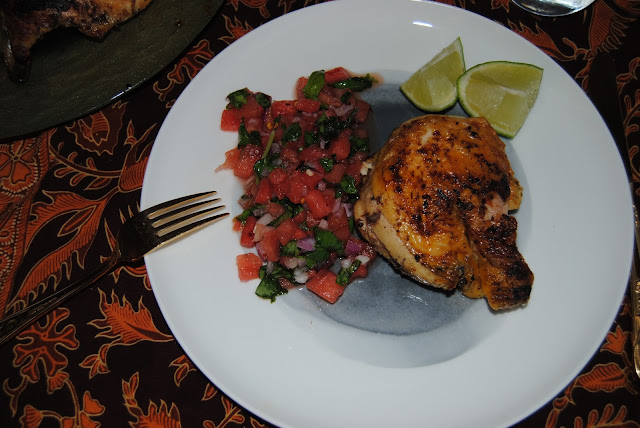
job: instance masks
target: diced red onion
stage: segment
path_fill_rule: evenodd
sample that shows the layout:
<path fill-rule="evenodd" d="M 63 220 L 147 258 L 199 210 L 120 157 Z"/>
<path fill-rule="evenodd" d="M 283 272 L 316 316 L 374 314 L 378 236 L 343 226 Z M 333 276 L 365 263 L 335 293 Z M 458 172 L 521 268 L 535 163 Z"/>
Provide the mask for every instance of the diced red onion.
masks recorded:
<path fill-rule="evenodd" d="M 256 117 L 254 118 L 245 118 L 245 124 L 248 131 L 250 132 L 261 128 L 261 119 Z"/>
<path fill-rule="evenodd" d="M 322 219 L 319 223 L 318 226 L 319 228 L 324 229 L 328 229 L 328 221 L 326 219 Z"/>
<path fill-rule="evenodd" d="M 244 209 L 247 209 L 251 207 L 254 203 L 254 198 L 252 197 L 241 197 L 238 201 L 239 205 Z"/>
<path fill-rule="evenodd" d="M 257 224 L 267 225 L 273 221 L 274 217 L 270 214 L 269 213 L 265 213 L 257 222 Z"/>
<path fill-rule="evenodd" d="M 261 218 L 266 212 L 266 211 L 265 207 L 261 207 L 257 208 L 256 207 L 253 211 L 252 209 L 252 215 L 257 218 Z"/>
<path fill-rule="evenodd" d="M 371 259 L 370 257 L 362 254 L 361 254 L 356 257 L 357 261 L 358 260 L 364 265 L 368 263 Z"/>
<path fill-rule="evenodd" d="M 313 237 L 307 237 L 297 241 L 297 246 L 300 250 L 308 252 L 309 251 L 313 251 L 315 247 L 315 238 Z"/>
<path fill-rule="evenodd" d="M 258 256 L 260 257 L 263 262 L 267 261 L 266 257 L 266 253 L 263 247 L 262 242 L 257 242 L 256 244 L 256 248 Z"/>
<path fill-rule="evenodd" d="M 301 284 L 305 284 L 308 280 L 309 278 L 309 274 L 308 270 L 304 270 L 299 268 L 294 270 L 294 279 L 297 283 Z"/>
<path fill-rule="evenodd" d="M 354 106 L 349 104 L 343 104 L 340 106 L 335 108 L 336 115 L 340 117 L 343 117 L 347 115 L 353 110 Z"/>
<path fill-rule="evenodd" d="M 342 205 L 342 203 L 340 199 L 336 199 L 336 200 L 332 208 L 332 212 L 333 214 L 337 214 L 339 212 L 340 208 Z"/>
<path fill-rule="evenodd" d="M 363 161 L 360 171 L 360 173 L 362 176 L 366 176 L 368 174 L 369 170 L 373 168 L 373 166 L 370 162 L 366 161 Z"/>
<path fill-rule="evenodd" d="M 361 253 L 363 249 L 362 245 L 361 245 L 354 241 L 350 239 L 346 241 L 345 249 L 345 253 L 348 255 L 354 255 L 359 254 Z"/>
<path fill-rule="evenodd" d="M 345 211 L 348 217 L 352 217 L 353 215 L 353 205 L 349 203 L 343 203 L 342 205 L 345 209 Z"/>
<path fill-rule="evenodd" d="M 283 257 L 280 259 L 286 268 L 290 269 L 294 269 L 298 267 L 299 265 L 299 259 L 295 257 Z"/>
<path fill-rule="evenodd" d="M 273 227 L 268 225 L 274 218 L 270 213 L 266 213 L 261 217 L 259 218 L 255 226 L 253 231 L 254 235 L 255 242 L 263 240 L 264 234 L 273 229 Z"/>
<path fill-rule="evenodd" d="M 317 187 L 318 190 L 323 191 L 326 189 L 327 185 L 327 183 L 323 180 L 322 180 L 318 182 Z"/>
<path fill-rule="evenodd" d="M 310 160 L 312 161 L 307 162 L 307 164 L 313 171 L 318 172 L 322 172 L 324 171 L 319 162 L 315 160 Z"/>

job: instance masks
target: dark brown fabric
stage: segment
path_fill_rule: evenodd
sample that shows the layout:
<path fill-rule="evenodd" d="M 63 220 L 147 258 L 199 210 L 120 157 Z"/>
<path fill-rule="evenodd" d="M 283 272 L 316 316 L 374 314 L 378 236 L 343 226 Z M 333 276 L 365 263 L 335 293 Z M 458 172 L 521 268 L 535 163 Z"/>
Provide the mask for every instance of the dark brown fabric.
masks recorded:
<path fill-rule="evenodd" d="M 31 136 L 0 143 L 0 313 L 5 313 L 20 302 L 30 301 L 83 276 L 110 252 L 115 234 L 129 213 L 137 211 L 145 166 L 156 134 L 171 105 L 197 72 L 213 57 L 238 38 L 267 21 L 317 1 L 293 0 L 229 0 L 189 50 L 137 91 L 91 115 Z M 144 265 L 119 269 L 24 333 L 21 337 L 0 349 L 0 425 L 4 427 L 110 427 L 133 426 L 180 427 L 271 426 L 233 402 L 197 370 L 173 338 L 154 299 Z M 592 57 L 599 52 L 610 52 L 616 59 L 618 89 L 628 141 L 632 144 L 633 179 L 639 180 L 640 112 L 640 0 L 598 0 L 583 12 L 553 20 L 526 14 L 507 0 L 453 0 L 445 2 L 482 14 L 532 41 L 562 66 L 583 88 L 587 87 Z M 522 427 L 640 427 L 640 381 L 635 377 L 630 348 L 631 315 L 628 296 L 600 349 L 576 379 L 552 400 L 517 426 Z"/>

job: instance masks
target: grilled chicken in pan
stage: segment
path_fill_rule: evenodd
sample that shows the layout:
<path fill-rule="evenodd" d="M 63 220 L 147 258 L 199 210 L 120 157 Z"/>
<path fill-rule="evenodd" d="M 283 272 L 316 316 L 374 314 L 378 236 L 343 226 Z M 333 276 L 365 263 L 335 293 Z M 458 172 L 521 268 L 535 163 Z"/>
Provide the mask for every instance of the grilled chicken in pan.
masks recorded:
<path fill-rule="evenodd" d="M 485 119 L 435 115 L 428 115 L 409 120 L 394 130 L 384 147 L 370 159 L 372 167 L 364 181 L 354 212 L 359 232 L 388 260 L 399 270 L 422 283 L 447 290 L 459 288 L 464 295 L 473 298 L 486 297 L 491 308 L 498 310 L 527 304 L 534 276 L 516 246 L 516 219 L 508 213 L 520 206 L 523 191 L 513 172 L 505 152 L 505 145 Z"/>
<path fill-rule="evenodd" d="M 74 27 L 84 34 L 98 39 L 104 37 L 109 30 L 130 18 L 148 6 L 152 0 L 0 0 L 0 12 L 2 36 L 2 45 L 5 62 L 11 79 L 16 82 L 24 82 L 27 78 L 29 73 L 31 60 L 31 47 L 48 32 L 58 27 Z"/>

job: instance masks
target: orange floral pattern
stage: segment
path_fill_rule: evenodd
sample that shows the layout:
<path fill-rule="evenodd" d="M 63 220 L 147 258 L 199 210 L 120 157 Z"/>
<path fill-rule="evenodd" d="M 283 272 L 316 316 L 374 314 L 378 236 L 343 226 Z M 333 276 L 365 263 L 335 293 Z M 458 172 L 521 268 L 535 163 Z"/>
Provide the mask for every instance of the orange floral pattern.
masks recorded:
<path fill-rule="evenodd" d="M 180 60 L 167 75 L 168 82 L 165 86 L 161 86 L 160 80 L 154 83 L 154 89 L 161 101 L 166 101 L 169 97 L 171 92 L 177 87 L 183 88 L 185 84 L 192 80 L 205 64 L 213 58 L 214 54 L 211 50 L 208 40 L 202 40 Z M 171 108 L 176 98 L 168 100 L 167 108 Z"/>
<path fill-rule="evenodd" d="M 285 13 L 320 2 L 316 0 L 227 0 L 209 25 L 187 51 L 150 82 L 122 99 L 89 115 L 32 136 L 0 142 L 0 314 L 11 313 L 77 279 L 103 260 L 115 246 L 115 235 L 121 224 L 137 210 L 146 166 L 155 137 L 166 114 L 184 88 L 215 55 L 258 26 Z M 0 351 L 0 419 L 2 427 L 107 427 L 118 426 L 167 428 L 190 427 L 245 427 L 264 428 L 273 426 L 240 407 L 203 375 L 175 341 L 159 310 L 143 263 L 120 268 L 84 293 L 25 330 Z M 444 3 L 484 15 L 531 41 L 565 69 L 584 88 L 588 87 L 591 63 L 596 54 L 606 51 L 616 57 L 618 93 L 635 181 L 640 181 L 640 15 L 640 0 L 599 0 L 584 11 L 564 18 L 544 19 L 527 14 L 508 0 L 439 0 Z M 521 427 L 573 428 L 640 427 L 640 385 L 630 358 L 630 306 L 627 298 L 599 351 L 577 377 L 551 401 L 516 426 Z"/>

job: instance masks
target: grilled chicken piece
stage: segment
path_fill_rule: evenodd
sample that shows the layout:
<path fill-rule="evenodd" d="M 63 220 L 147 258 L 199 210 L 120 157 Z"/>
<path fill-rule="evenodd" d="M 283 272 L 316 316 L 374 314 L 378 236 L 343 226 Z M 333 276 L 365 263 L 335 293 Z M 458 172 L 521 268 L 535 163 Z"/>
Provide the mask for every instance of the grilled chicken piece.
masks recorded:
<path fill-rule="evenodd" d="M 2 45 L 5 61 L 11 79 L 16 82 L 24 82 L 28 76 L 31 60 L 31 47 L 45 34 L 58 27 L 75 27 L 85 35 L 96 38 L 103 38 L 110 29 L 127 20 L 148 6 L 152 0 L 1 0 L 0 5 L 1 28 L 3 37 Z"/>
<path fill-rule="evenodd" d="M 369 160 L 372 167 L 364 181 L 354 212 L 359 231 L 375 248 L 399 270 L 422 283 L 447 290 L 459 288 L 464 295 L 473 298 L 486 297 L 491 308 L 498 310 L 527 304 L 534 276 L 516 246 L 516 219 L 507 213 L 519 207 L 523 191 L 514 175 L 505 152 L 505 145 L 485 119 L 434 115 L 428 115 L 409 120 L 394 130 L 384 147 Z"/>

